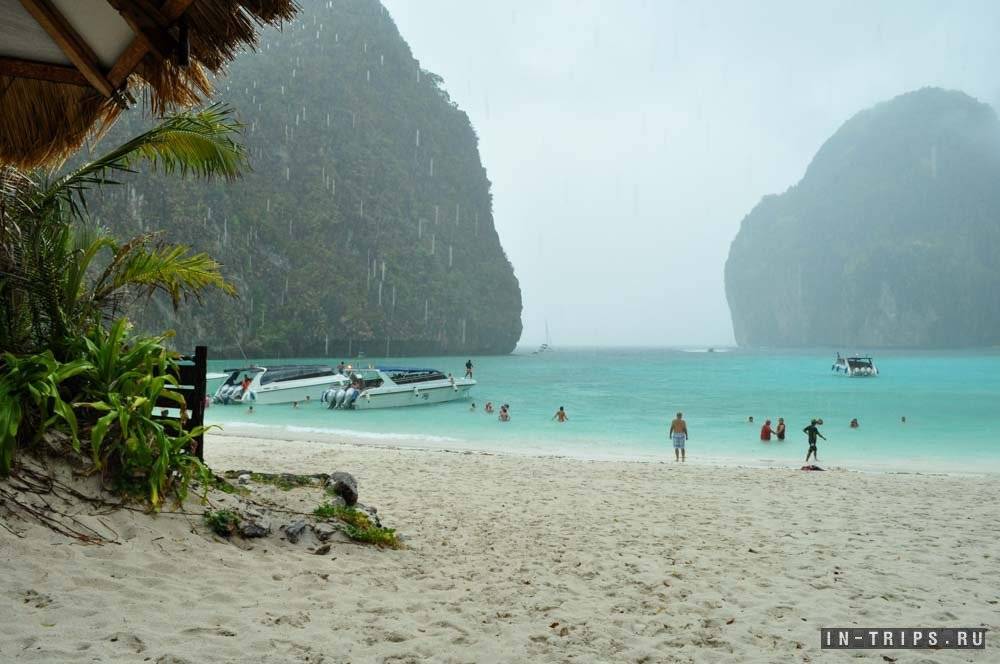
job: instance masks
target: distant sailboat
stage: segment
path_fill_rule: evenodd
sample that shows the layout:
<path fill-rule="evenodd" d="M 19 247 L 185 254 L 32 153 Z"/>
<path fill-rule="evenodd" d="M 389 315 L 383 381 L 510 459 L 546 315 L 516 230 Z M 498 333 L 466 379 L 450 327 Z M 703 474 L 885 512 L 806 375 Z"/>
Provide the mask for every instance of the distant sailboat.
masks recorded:
<path fill-rule="evenodd" d="M 545 343 L 541 344 L 539 348 L 531 354 L 536 355 L 538 354 L 552 351 L 552 350 L 548 323 L 546 319 L 545 326 L 546 333 L 545 336 Z"/>

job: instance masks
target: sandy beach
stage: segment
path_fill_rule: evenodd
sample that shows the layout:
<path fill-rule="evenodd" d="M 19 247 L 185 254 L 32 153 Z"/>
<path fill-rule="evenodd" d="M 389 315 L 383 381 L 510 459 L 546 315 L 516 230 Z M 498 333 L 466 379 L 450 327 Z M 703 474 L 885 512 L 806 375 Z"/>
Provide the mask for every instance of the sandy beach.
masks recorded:
<path fill-rule="evenodd" d="M 324 442 L 254 439 L 215 435 L 208 439 L 207 460 L 217 473 L 229 469 L 306 473 L 346 470 L 358 478 L 362 502 L 376 506 L 384 523 L 404 534 L 406 548 L 394 551 L 338 541 L 327 556 L 272 538 L 237 545 L 211 535 L 196 514 L 115 512 L 92 517 L 117 534 L 120 543 L 86 547 L 22 520 L 5 520 L 22 538 L 0 528 L 0 621 L 0 662 L 309 662 L 806 662 L 815 661 L 996 662 L 997 631 L 990 631 L 984 651 L 866 651 L 829 654 L 818 649 L 821 626 L 1000 626 L 1000 596 L 996 576 L 1000 555 L 1000 509 L 996 476 L 897 475 L 708 467 L 694 464 L 605 462 L 404 449 Z M 272 491 L 291 510 L 309 511 L 317 504 L 314 490 Z"/>

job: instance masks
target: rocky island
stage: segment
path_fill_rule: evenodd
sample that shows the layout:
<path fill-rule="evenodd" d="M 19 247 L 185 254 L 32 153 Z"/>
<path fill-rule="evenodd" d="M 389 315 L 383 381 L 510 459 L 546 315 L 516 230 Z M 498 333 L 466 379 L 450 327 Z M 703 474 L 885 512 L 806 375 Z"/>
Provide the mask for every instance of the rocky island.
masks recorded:
<path fill-rule="evenodd" d="M 224 264 L 224 275 L 238 287 L 239 299 L 211 296 L 202 307 L 187 307 L 176 316 L 166 299 L 130 313 L 141 330 L 176 329 L 178 349 L 208 343 L 213 356 L 285 356 L 496 354 L 511 352 L 521 333 L 521 292 L 494 225 L 490 180 L 480 158 L 477 136 L 467 115 L 450 99 L 439 76 L 422 68 L 384 7 L 376 0 L 330 3 L 323 0 L 303 0 L 297 20 L 281 29 L 264 28 L 257 51 L 239 56 L 216 86 L 215 101 L 225 101 L 240 112 L 252 169 L 240 181 L 206 183 L 137 176 L 124 187 L 110 189 L 88 201 L 92 216 L 121 237 L 154 230 L 206 252 Z M 134 135 L 151 124 L 139 113 L 126 114 L 98 149 Z"/>
<path fill-rule="evenodd" d="M 926 87 L 877 105 L 852 117 L 819 149 L 801 181 L 780 195 L 766 196 L 743 220 L 725 266 L 725 285 L 737 342 L 743 346 L 934 347 L 974 347 L 1000 344 L 1000 267 L 995 260 L 1000 250 L 1000 127 L 994 109 L 960 92 Z"/>

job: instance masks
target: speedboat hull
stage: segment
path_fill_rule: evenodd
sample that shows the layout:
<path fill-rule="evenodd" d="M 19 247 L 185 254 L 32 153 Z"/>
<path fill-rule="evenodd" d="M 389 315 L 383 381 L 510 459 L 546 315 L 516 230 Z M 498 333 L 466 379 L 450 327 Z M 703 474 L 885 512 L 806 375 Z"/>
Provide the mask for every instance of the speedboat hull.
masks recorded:
<path fill-rule="evenodd" d="M 468 399 L 475 381 L 462 382 L 456 381 L 455 385 L 448 384 L 415 388 L 407 388 L 402 386 L 364 391 L 354 402 L 353 409 L 360 410 L 400 407 L 435 404 Z"/>
<path fill-rule="evenodd" d="M 292 365 L 294 366 L 256 367 L 228 370 L 230 378 L 215 391 L 213 402 L 220 404 L 245 404 L 252 403 L 264 405 L 282 404 L 312 400 L 321 401 L 325 393 L 331 389 L 343 389 L 348 383 L 348 379 L 328 367 L 320 365 Z"/>
<path fill-rule="evenodd" d="M 339 384 L 338 382 L 327 379 L 321 381 L 309 379 L 302 381 L 300 385 L 285 385 L 274 387 L 265 385 L 253 391 L 254 402 L 262 405 L 291 403 L 296 402 L 304 402 L 308 399 L 319 401 L 327 390 Z"/>

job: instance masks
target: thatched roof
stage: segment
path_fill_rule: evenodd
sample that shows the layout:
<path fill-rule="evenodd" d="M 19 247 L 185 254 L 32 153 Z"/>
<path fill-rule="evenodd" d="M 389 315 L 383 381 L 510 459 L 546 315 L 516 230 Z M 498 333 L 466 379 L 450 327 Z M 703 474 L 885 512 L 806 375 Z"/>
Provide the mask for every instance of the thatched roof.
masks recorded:
<path fill-rule="evenodd" d="M 56 165 L 78 149 L 88 136 L 104 132 L 124 109 L 141 97 L 155 114 L 196 104 L 211 95 L 210 74 L 217 73 L 243 49 L 254 45 L 259 27 L 290 19 L 296 11 L 296 0 L 0 0 L 0 163 L 26 168 Z"/>

